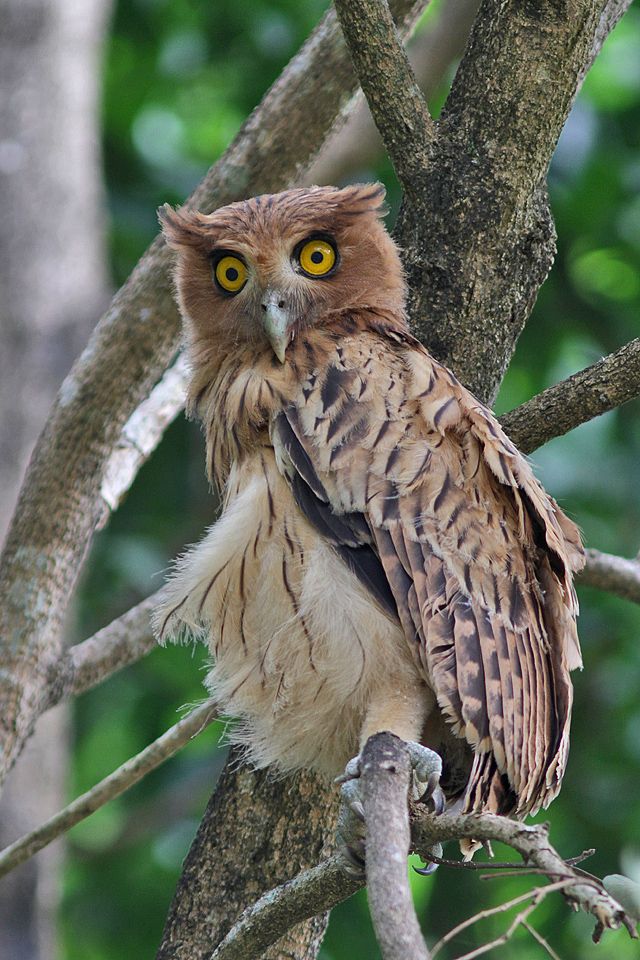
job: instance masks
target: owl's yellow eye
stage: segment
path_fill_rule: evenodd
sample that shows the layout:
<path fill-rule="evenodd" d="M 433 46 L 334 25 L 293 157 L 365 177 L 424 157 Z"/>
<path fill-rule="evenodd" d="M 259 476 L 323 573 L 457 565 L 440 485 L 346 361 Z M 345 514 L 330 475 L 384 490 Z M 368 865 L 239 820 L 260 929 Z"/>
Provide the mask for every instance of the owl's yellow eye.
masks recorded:
<path fill-rule="evenodd" d="M 337 258 L 336 250 L 332 244 L 324 239 L 316 238 L 304 242 L 297 252 L 298 262 L 303 272 L 311 277 L 321 277 L 327 275 L 335 266 Z"/>
<path fill-rule="evenodd" d="M 239 292 L 244 286 L 248 277 L 248 272 L 246 266 L 240 258 L 232 255 L 224 255 L 219 259 L 215 265 L 215 278 L 218 285 L 223 291 L 234 294 Z"/>

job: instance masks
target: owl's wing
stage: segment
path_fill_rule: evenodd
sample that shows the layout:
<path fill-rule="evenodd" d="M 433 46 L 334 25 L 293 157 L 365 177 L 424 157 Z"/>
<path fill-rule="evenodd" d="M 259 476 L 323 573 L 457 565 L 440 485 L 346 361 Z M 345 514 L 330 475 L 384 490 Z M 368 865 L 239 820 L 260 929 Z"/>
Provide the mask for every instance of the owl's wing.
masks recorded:
<path fill-rule="evenodd" d="M 576 601 L 571 574 L 583 564 L 579 532 L 541 487 L 527 463 L 501 429 L 495 417 L 413 339 L 405 335 L 389 343 L 376 333 L 343 340 L 301 385 L 299 393 L 272 424 L 272 439 L 280 465 L 306 518 L 335 546 L 387 612 L 394 607 L 425 677 L 453 731 L 474 747 L 474 762 L 464 799 L 464 809 L 524 813 L 549 802 L 558 790 L 566 762 L 572 693 L 568 671 L 581 663 L 575 624 Z"/>

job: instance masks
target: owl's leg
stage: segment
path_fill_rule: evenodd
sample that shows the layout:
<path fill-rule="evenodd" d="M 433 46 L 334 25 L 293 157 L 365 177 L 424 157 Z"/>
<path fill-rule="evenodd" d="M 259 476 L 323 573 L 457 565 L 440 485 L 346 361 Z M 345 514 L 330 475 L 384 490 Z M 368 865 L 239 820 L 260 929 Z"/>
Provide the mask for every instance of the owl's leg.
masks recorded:
<path fill-rule="evenodd" d="M 370 702 L 362 728 L 360 738 L 361 751 L 370 736 L 383 731 L 391 732 L 406 742 L 414 776 L 414 798 L 425 802 L 432 799 L 436 813 L 444 810 L 444 797 L 438 783 L 442 772 L 442 761 L 438 754 L 421 744 L 419 740 L 426 719 L 435 702 L 433 695 L 422 682 L 417 682 L 413 687 L 406 688 L 400 693 L 397 688 L 383 690 Z M 342 783 L 360 776 L 360 753 L 347 763 L 344 774 L 337 781 Z"/>

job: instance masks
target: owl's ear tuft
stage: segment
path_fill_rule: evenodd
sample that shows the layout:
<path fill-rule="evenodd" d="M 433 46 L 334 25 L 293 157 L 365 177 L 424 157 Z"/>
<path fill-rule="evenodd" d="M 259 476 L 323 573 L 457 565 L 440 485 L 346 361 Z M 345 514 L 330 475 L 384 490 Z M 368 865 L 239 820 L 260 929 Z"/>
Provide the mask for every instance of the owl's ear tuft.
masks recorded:
<path fill-rule="evenodd" d="M 384 205 L 386 190 L 385 186 L 379 182 L 373 183 L 355 184 L 339 189 L 340 212 L 356 216 L 361 214 L 374 213 L 379 217 L 383 217 L 387 211 Z"/>
<path fill-rule="evenodd" d="M 168 245 L 174 249 L 179 249 L 183 247 L 202 247 L 210 240 L 204 215 L 185 207 L 174 209 L 167 203 L 158 208 L 157 214 L 161 225 L 164 238 Z"/>

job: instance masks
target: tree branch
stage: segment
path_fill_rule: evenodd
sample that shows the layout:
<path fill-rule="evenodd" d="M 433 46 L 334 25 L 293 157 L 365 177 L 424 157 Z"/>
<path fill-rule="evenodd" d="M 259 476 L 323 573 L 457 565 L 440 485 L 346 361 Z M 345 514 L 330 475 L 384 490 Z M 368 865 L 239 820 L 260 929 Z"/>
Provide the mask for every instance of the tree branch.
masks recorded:
<path fill-rule="evenodd" d="M 411 840 L 409 819 L 408 796 L 412 772 L 406 743 L 386 731 L 370 737 L 362 752 L 360 787 L 364 807 L 366 831 L 366 873 L 368 900 L 374 929 L 384 960 L 430 960 L 416 915 L 408 880 L 407 859 Z"/>
<path fill-rule="evenodd" d="M 552 386 L 500 418 L 502 426 L 522 451 L 529 453 L 555 437 L 560 436 L 589 420 L 621 405 L 640 395 L 640 339 L 636 339 L 591 366 Z"/>
<path fill-rule="evenodd" d="M 140 659 L 156 647 L 157 643 L 151 627 L 150 618 L 157 601 L 158 594 L 153 594 L 87 639 L 68 648 L 57 662 L 51 664 L 45 696 L 41 702 L 41 713 L 63 700 L 83 693 L 106 680 L 116 672 Z"/>
<path fill-rule="evenodd" d="M 519 852 L 526 864 L 533 864 L 546 875 L 552 884 L 560 884 L 568 899 L 593 915 L 597 920 L 596 934 L 603 928 L 615 929 L 623 924 L 633 939 L 637 937 L 634 920 L 606 890 L 599 880 L 583 874 L 580 869 L 563 859 L 549 843 L 547 827 L 543 825 L 530 826 L 491 814 L 471 815 L 447 813 L 437 816 L 414 810 L 411 827 L 412 848 L 426 860 L 430 859 L 429 849 L 436 843 L 465 838 L 502 842 Z M 243 914 L 212 955 L 211 960 L 257 960 L 268 946 L 274 943 L 294 924 L 311 915 L 317 909 L 328 909 L 345 899 L 363 885 L 363 881 L 344 874 L 344 860 L 335 855 L 311 869 L 302 872 L 293 880 L 269 892 Z M 391 862 L 384 862 L 382 876 L 388 871 Z M 402 868 L 406 871 L 406 859 L 402 858 Z M 363 791 L 366 810 L 366 787 Z M 392 956 L 411 956 L 400 953 Z"/>
<path fill-rule="evenodd" d="M 456 958 L 456 960 L 472 960 L 507 942 L 513 935 L 520 925 L 531 931 L 532 935 L 536 936 L 535 932 L 527 923 L 527 919 L 545 897 L 551 892 L 564 891 L 571 881 L 567 880 L 561 880 L 550 884 L 545 887 L 537 887 L 508 901 L 491 908 L 480 911 L 460 923 L 437 942 L 433 947 L 432 954 L 435 957 L 445 945 L 462 932 L 479 921 L 509 910 L 522 903 L 531 902 L 516 915 L 505 932 L 490 942 L 484 944 L 470 952 Z"/>
<path fill-rule="evenodd" d="M 403 251 L 410 291 L 410 312 L 415 334 L 483 400 L 491 402 L 541 285 L 550 268 L 555 250 L 555 234 L 544 187 L 549 161 L 585 70 L 606 36 L 603 14 L 613 3 L 571 0 L 559 6 L 548 0 L 533 7 L 514 0 L 483 0 L 468 44 L 440 119 L 428 160 L 424 193 L 414 202 L 403 206 L 395 234 Z"/>
<path fill-rule="evenodd" d="M 631 937 L 636 938 L 635 924 L 618 903 L 608 894 L 599 880 L 586 875 L 577 868 L 570 866 L 548 842 L 548 825 L 529 825 L 492 814 L 456 814 L 446 813 L 437 817 L 422 811 L 413 824 L 412 834 L 416 851 L 427 849 L 434 843 L 465 838 L 503 842 L 519 852 L 524 860 L 542 869 L 551 880 L 564 879 L 572 880 L 566 891 L 567 897 L 596 918 L 597 922 L 605 928 L 616 929 L 622 924 L 626 927 Z"/>
<path fill-rule="evenodd" d="M 40 827 L 21 838 L 0 852 L 0 877 L 5 875 L 110 801 L 123 793 L 174 754 L 203 729 L 216 717 L 216 710 L 209 702 L 198 707 L 168 730 L 159 738 L 138 754 L 124 763 L 108 776 L 75 800 Z"/>
<path fill-rule="evenodd" d="M 169 280 L 170 253 L 160 240 L 155 240 L 95 330 L 88 347 L 65 380 L 31 462 L 0 564 L 0 649 L 3 665 L 0 683 L 2 753 L 0 757 L 0 780 L 5 776 L 30 731 L 44 697 L 51 662 L 58 659 L 65 611 L 94 530 L 106 521 L 109 507 L 101 492 L 106 465 L 120 441 L 123 427 L 162 373 L 178 345 L 179 322 Z M 330 12 L 264 98 L 219 162 L 213 167 L 188 202 L 207 211 L 242 197 L 282 189 L 297 181 L 337 119 L 345 115 L 357 86 L 335 17 Z M 405 32 L 410 30 L 423 3 L 398 0 L 393 5 Z M 316 77 L 324 76 L 323 96 L 318 98 Z"/>
<path fill-rule="evenodd" d="M 159 444 L 165 431 L 184 407 L 189 372 L 186 356 L 181 353 L 174 364 L 166 370 L 162 378 L 129 417 L 114 448 L 105 463 L 100 495 L 106 507 L 101 526 L 107 522 L 109 512 L 115 511 L 132 485 L 140 469 Z"/>
<path fill-rule="evenodd" d="M 429 102 L 444 80 L 451 66 L 462 54 L 479 6 L 479 0 L 449 0 L 439 8 L 436 16 L 415 37 L 407 47 L 407 54 L 425 100 Z M 383 152 L 383 144 L 364 97 L 358 93 L 357 103 L 343 128 L 326 142 L 310 169 L 306 178 L 307 182 L 320 184 L 339 183 L 371 167 Z"/>
<path fill-rule="evenodd" d="M 335 6 L 354 66 L 374 119 L 404 191 L 411 196 L 420 190 L 429 149 L 434 137 L 434 125 L 394 23 L 386 0 L 335 0 Z"/>
<path fill-rule="evenodd" d="M 627 559 L 595 550 L 590 548 L 586 553 L 586 565 L 579 577 L 579 583 L 606 591 L 636 603 L 640 604 L 640 561 Z"/>
<path fill-rule="evenodd" d="M 249 907 L 213 953 L 210 960 L 250 960 L 261 956 L 266 949 L 277 941 L 292 926 L 318 913 L 329 910 L 364 886 L 364 880 L 345 873 L 344 860 L 339 854 L 333 856 L 262 896 L 255 904 Z"/>
<path fill-rule="evenodd" d="M 237 918 L 271 888 L 314 866 L 330 853 L 336 820 L 338 793 L 307 771 L 286 779 L 276 778 L 267 770 L 256 771 L 240 764 L 241 753 L 232 751 L 183 866 L 183 871 L 169 914 L 156 960 L 209 960 L 214 946 L 222 942 Z M 309 960 L 317 955 L 326 926 L 326 915 L 318 915 L 312 896 L 307 896 L 308 917 L 316 916 L 316 920 L 302 924 L 295 919 L 267 938 L 276 945 L 265 951 L 261 945 L 258 956 L 274 960 L 286 957 Z"/>

